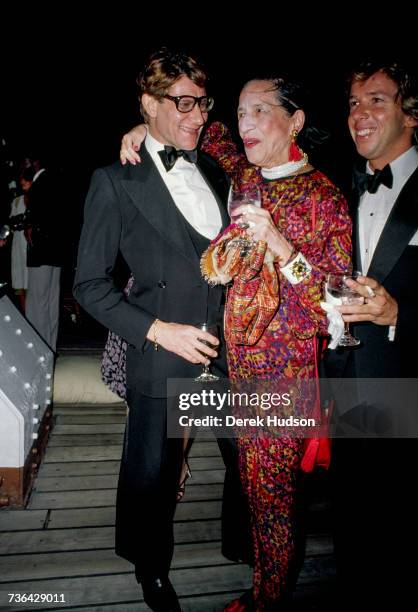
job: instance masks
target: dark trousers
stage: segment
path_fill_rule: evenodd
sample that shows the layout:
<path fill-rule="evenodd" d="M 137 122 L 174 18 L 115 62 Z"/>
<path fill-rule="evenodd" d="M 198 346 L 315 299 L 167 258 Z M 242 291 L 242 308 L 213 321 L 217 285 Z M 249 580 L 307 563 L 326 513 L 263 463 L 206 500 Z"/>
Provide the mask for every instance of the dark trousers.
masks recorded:
<path fill-rule="evenodd" d="M 409 575 L 413 568 L 410 559 L 416 550 L 418 528 L 416 495 L 414 490 L 416 478 L 418 441 L 413 439 L 336 439 L 333 446 L 333 460 L 331 469 L 333 500 L 334 538 L 341 609 L 351 608 L 362 603 L 373 606 L 397 602 L 399 605 L 408 602 L 408 589 L 414 589 L 416 579 Z"/>
<path fill-rule="evenodd" d="M 168 439 L 166 431 L 166 400 L 136 395 L 129 399 L 129 412 L 126 425 L 124 445 L 118 485 L 116 509 L 116 553 L 135 564 L 139 575 L 168 576 L 174 547 L 173 528 L 173 520 L 176 504 L 176 493 L 181 471 L 183 452 L 183 439 Z"/>
<path fill-rule="evenodd" d="M 116 553 L 135 564 L 138 576 L 166 576 L 169 571 L 174 548 L 173 521 L 176 505 L 176 495 L 180 477 L 183 458 L 183 438 L 167 438 L 167 400 L 151 398 L 135 394 L 134 398 L 128 398 L 129 408 L 118 486 L 116 510 Z M 219 445 L 226 468 L 222 509 L 222 553 L 229 559 L 250 562 L 251 550 L 248 512 L 239 477 L 237 448 L 234 438 L 217 440 Z"/>

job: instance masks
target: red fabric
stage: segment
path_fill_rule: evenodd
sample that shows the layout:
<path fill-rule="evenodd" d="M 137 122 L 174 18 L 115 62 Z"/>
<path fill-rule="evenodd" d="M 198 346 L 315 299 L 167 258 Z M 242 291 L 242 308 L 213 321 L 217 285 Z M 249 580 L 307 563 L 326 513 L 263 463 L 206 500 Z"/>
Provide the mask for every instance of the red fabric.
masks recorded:
<path fill-rule="evenodd" d="M 296 143 L 296 140 L 292 140 L 292 141 L 289 148 L 289 161 L 298 161 L 302 159 L 303 155 L 303 153 Z"/>
<path fill-rule="evenodd" d="M 232 601 L 224 607 L 224 612 L 244 612 L 246 608 L 245 606 L 246 605 L 241 602 L 239 598 Z"/>
<path fill-rule="evenodd" d="M 309 473 L 313 471 L 315 467 L 321 467 L 325 469 L 329 469 L 331 458 L 331 442 L 329 437 L 322 437 L 320 438 L 315 438 L 305 439 L 304 454 L 300 466 L 302 471 Z"/>

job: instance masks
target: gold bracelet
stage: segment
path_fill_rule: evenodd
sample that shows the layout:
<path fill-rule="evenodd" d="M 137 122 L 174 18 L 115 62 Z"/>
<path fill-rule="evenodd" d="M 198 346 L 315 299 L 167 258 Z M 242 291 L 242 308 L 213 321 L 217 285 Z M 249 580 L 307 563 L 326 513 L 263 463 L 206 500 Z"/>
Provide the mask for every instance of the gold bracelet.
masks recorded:
<path fill-rule="evenodd" d="M 157 324 L 160 322 L 158 318 L 156 319 L 155 319 L 152 325 L 152 330 L 154 350 L 157 351 L 159 346 L 158 342 L 157 331 Z"/>

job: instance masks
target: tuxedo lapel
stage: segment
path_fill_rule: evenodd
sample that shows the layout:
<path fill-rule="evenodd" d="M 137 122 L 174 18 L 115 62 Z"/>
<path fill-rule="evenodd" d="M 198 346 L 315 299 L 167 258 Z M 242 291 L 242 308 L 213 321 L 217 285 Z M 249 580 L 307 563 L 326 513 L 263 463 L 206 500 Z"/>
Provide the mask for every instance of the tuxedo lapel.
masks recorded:
<path fill-rule="evenodd" d="M 128 169 L 131 179 L 122 181 L 123 186 L 135 206 L 147 220 L 158 232 L 164 241 L 168 243 L 191 262 L 198 262 L 197 255 L 183 221 L 171 195 L 145 148 L 141 148 L 141 163 Z M 196 270 L 200 273 L 199 265 Z"/>
<path fill-rule="evenodd" d="M 417 230 L 418 226 L 418 169 L 416 169 L 402 189 L 393 207 L 379 240 L 369 268 L 368 275 L 383 283 L 386 278 L 395 265 Z"/>
<path fill-rule="evenodd" d="M 362 268 L 360 248 L 359 231 L 359 197 L 356 191 L 353 190 L 350 198 L 349 199 L 349 206 L 351 217 L 352 217 L 353 227 L 352 234 L 353 232 L 353 246 L 352 259 L 353 271 L 360 271 Z"/>

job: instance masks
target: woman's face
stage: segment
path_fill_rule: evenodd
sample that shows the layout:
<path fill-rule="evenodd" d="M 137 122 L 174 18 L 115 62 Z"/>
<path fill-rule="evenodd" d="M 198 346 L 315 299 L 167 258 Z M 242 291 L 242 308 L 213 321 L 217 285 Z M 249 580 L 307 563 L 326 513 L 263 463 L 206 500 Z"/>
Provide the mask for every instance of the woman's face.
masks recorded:
<path fill-rule="evenodd" d="M 273 86 L 270 81 L 262 81 L 251 81 L 245 85 L 240 95 L 238 110 L 238 122 L 239 132 L 243 142 L 246 155 L 250 163 L 262 167 L 269 168 L 289 162 L 288 154 L 293 130 L 301 131 L 305 117 L 303 111 L 298 110 L 290 117 L 286 110 L 278 104 L 277 91 L 270 91 Z"/>

